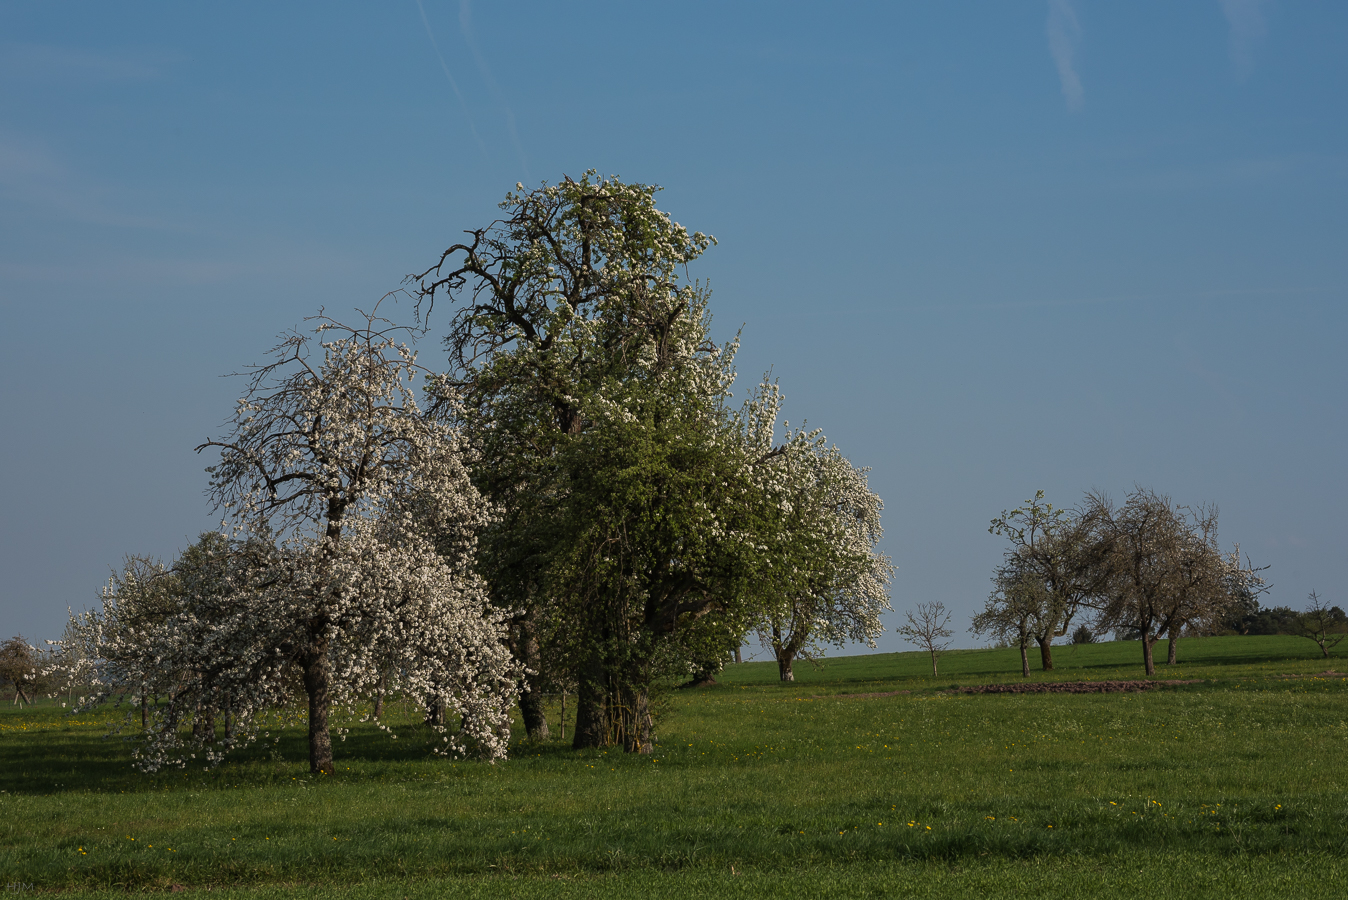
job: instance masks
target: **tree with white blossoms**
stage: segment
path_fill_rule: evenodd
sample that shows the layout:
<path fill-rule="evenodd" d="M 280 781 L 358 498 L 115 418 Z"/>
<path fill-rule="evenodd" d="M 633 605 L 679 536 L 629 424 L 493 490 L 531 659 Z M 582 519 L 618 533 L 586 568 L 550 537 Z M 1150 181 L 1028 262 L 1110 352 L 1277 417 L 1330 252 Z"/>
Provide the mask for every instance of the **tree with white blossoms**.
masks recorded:
<path fill-rule="evenodd" d="M 209 763 L 257 737 L 272 713 L 284 717 L 300 690 L 306 701 L 311 771 L 334 772 L 329 716 L 334 703 L 353 708 L 388 676 L 388 686 L 424 698 L 461 719 L 457 731 L 439 724 L 444 752 L 477 752 L 491 759 L 504 757 L 519 671 L 504 643 L 504 617 L 487 603 L 485 587 L 472 568 L 476 532 L 492 519 L 491 508 L 471 484 L 463 461 L 464 445 L 443 416 L 426 416 L 415 401 L 414 381 L 423 376 L 445 409 L 451 393 L 418 363 L 402 329 L 371 312 L 360 327 L 348 327 L 320 314 L 314 334 L 287 333 L 267 364 L 251 367 L 227 437 L 198 447 L 219 449 L 220 461 L 211 467 L 210 495 L 233 522 L 235 535 L 213 568 L 177 594 L 179 605 L 159 626 L 131 629 L 105 628 L 123 597 L 105 597 L 103 621 L 90 623 L 104 671 L 97 673 L 93 704 L 141 684 L 160 685 L 168 702 L 156 709 L 137 763 L 150 772 L 203 755 Z M 197 728 L 188 736 L 180 727 L 203 712 L 227 714 L 233 725 L 223 742 Z"/>
<path fill-rule="evenodd" d="M 770 503 L 776 507 L 778 529 L 769 542 L 771 563 L 758 583 L 767 609 L 756 624 L 761 641 L 775 654 L 781 681 L 794 681 L 794 659 L 820 656 L 826 644 L 841 646 L 848 640 L 875 645 L 875 638 L 884 632 L 880 614 L 891 609 L 887 588 L 895 569 L 888 557 L 876 549 L 882 534 L 880 519 L 884 503 L 867 485 L 866 470 L 856 468 L 817 430 L 789 429 L 781 447 L 773 451 L 775 424 L 781 400 L 775 383 L 762 385 L 752 408 L 760 417 L 748 431 L 761 456 L 769 457 L 779 477 L 766 484 Z"/>

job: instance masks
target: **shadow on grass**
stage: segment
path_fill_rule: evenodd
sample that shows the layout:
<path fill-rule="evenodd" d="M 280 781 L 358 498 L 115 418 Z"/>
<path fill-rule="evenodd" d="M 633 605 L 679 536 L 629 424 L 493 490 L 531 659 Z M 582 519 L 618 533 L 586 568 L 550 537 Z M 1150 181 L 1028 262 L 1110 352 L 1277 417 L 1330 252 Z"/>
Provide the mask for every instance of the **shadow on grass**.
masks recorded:
<path fill-rule="evenodd" d="M 16 795 L 44 795 L 64 792 L 127 793 L 173 789 L 188 784 L 196 786 L 287 783 L 309 774 L 307 736 L 303 725 L 288 727 L 229 754 L 223 763 L 212 768 L 192 761 L 188 766 L 146 775 L 135 768 L 133 754 L 140 743 L 138 729 L 129 724 L 119 733 L 108 733 L 113 721 L 121 722 L 121 716 L 104 714 L 98 723 L 79 721 L 58 706 L 45 704 L 25 709 L 0 709 L 0 723 L 9 726 L 0 738 L 0 749 L 6 764 L 0 768 L 0 792 Z M 406 722 L 395 726 L 396 738 L 368 724 L 354 724 L 344 738 L 334 735 L 334 759 L 339 779 L 380 781 L 425 778 L 425 764 L 443 763 L 446 769 L 466 761 L 435 753 L 440 736 L 423 725 Z M 578 754 L 560 741 L 538 743 L 517 740 L 511 745 L 511 761 L 574 759 Z"/>

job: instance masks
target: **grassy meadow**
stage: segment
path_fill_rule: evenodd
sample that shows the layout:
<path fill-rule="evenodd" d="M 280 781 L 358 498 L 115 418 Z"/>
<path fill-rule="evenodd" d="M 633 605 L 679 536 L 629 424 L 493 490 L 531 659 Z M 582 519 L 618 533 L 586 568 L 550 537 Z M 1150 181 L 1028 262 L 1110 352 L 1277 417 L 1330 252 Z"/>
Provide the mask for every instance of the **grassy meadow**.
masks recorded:
<path fill-rule="evenodd" d="M 1196 681 L 1142 694 L 957 694 L 951 687 L 1021 680 L 1015 650 L 954 651 L 943 655 L 938 679 L 922 653 L 882 654 L 799 664 L 795 684 L 779 684 L 774 662 L 728 666 L 715 686 L 671 693 L 653 757 L 573 751 L 561 741 L 514 747 L 511 760 L 497 765 L 434 758 L 413 709 L 394 707 L 397 741 L 358 726 L 337 747 L 337 776 L 310 777 L 300 728 L 218 767 L 142 777 L 130 769 L 128 744 L 105 736 L 115 711 L 74 718 L 49 701 L 34 708 L 0 707 L 0 881 L 14 889 L 92 896 L 175 889 L 245 897 L 689 897 L 964 897 L 1049 892 L 1055 897 L 1323 897 L 1348 883 L 1348 678 L 1323 672 L 1348 665 L 1303 639 L 1281 637 L 1184 639 L 1178 666 L 1158 666 L 1158 678 Z M 1101 680 L 1143 678 L 1138 643 L 1054 647 L 1057 669 L 1030 680 Z"/>

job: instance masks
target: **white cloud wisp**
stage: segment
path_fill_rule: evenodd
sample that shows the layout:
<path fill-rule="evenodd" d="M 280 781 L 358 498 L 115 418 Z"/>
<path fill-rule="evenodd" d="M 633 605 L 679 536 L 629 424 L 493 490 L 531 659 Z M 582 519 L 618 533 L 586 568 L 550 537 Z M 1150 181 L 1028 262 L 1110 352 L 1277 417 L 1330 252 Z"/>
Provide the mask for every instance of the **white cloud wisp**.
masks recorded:
<path fill-rule="evenodd" d="M 1266 35 L 1266 25 L 1261 8 L 1267 0 L 1219 0 L 1229 26 L 1229 50 L 1232 63 L 1238 77 L 1242 78 L 1248 75 L 1252 67 L 1254 45 Z"/>
<path fill-rule="evenodd" d="M 1081 28 L 1070 0 L 1049 0 L 1048 6 L 1047 33 L 1050 51 L 1058 70 L 1062 90 L 1068 110 L 1076 112 L 1081 109 L 1084 99 L 1084 89 L 1075 68 L 1074 59 L 1081 36 Z"/>

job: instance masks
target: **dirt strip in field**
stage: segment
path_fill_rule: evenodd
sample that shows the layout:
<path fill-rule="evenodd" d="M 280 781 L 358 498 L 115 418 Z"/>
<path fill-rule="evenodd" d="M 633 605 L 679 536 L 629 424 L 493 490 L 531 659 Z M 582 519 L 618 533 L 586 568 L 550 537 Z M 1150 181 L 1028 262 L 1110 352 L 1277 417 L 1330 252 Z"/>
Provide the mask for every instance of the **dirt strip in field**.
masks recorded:
<path fill-rule="evenodd" d="M 951 689 L 951 693 L 981 694 L 986 693 L 1105 693 L 1138 692 L 1179 685 L 1199 683 L 1200 679 L 1190 680 L 1116 680 L 1094 681 L 1009 683 L 968 686 Z"/>

